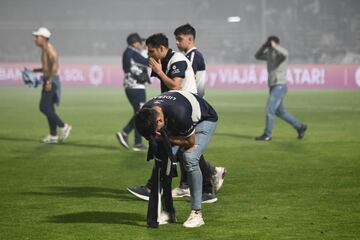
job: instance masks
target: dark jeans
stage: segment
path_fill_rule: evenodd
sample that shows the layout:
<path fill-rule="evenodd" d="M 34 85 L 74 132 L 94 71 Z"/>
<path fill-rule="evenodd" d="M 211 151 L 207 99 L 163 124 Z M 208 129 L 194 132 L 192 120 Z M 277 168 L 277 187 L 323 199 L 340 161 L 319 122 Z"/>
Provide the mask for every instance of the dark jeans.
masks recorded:
<path fill-rule="evenodd" d="M 207 162 L 202 154 L 199 161 L 199 163 L 200 169 L 203 176 L 203 183 L 202 189 L 203 193 L 213 193 L 214 190 L 212 182 L 212 176 L 215 172 L 215 167 L 211 165 L 208 161 Z M 180 187 L 187 188 L 189 187 L 188 182 L 187 173 L 184 167 L 183 155 L 183 151 L 179 151 L 176 157 L 179 163 L 181 171 L 180 186 Z M 146 186 L 146 188 L 147 186 L 150 190 L 152 185 L 151 182 L 151 177 L 147 182 Z"/>
<path fill-rule="evenodd" d="M 64 127 L 64 123 L 63 122 L 56 113 L 55 110 L 55 106 L 56 98 L 55 94 L 58 86 L 57 85 L 53 83 L 51 91 L 45 93 L 44 86 L 43 87 L 41 95 L 40 103 L 39 108 L 42 113 L 47 117 L 48 123 L 50 129 L 50 133 L 53 137 L 57 135 L 57 127 L 63 128 Z"/>
<path fill-rule="evenodd" d="M 127 97 L 134 110 L 134 114 L 127 124 L 123 129 L 123 133 L 124 131 L 128 135 L 134 128 L 135 130 L 135 144 L 141 144 L 142 142 L 142 138 L 140 134 L 138 132 L 135 127 L 135 115 L 140 109 L 145 102 L 146 100 L 146 96 L 145 89 L 134 89 L 126 88 L 125 91 Z"/>

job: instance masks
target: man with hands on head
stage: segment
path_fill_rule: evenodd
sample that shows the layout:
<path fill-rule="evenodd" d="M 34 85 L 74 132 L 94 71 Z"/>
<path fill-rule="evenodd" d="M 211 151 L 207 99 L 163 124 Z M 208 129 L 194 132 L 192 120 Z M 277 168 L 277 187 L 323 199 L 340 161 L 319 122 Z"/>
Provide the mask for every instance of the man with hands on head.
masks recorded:
<path fill-rule="evenodd" d="M 268 79 L 269 95 L 266 108 L 266 122 L 263 134 L 254 139 L 258 141 L 270 141 L 272 138 L 272 130 L 275 120 L 275 115 L 282 119 L 294 127 L 298 134 L 298 139 L 302 139 L 304 136 L 307 129 L 307 125 L 303 124 L 291 114 L 285 111 L 284 103 L 284 99 L 288 91 L 286 74 L 288 66 L 288 51 L 280 45 L 280 39 L 276 36 L 270 36 L 267 40 L 255 54 L 255 59 L 266 61 L 268 73 Z"/>
<path fill-rule="evenodd" d="M 163 33 L 159 33 L 151 36 L 146 40 L 146 44 L 148 48 L 149 62 L 149 66 L 152 70 L 152 74 L 151 76 L 159 78 L 161 82 L 161 92 L 165 92 L 171 90 L 179 90 L 188 91 L 197 94 L 197 90 L 194 73 L 190 62 L 182 53 L 176 52 L 169 48 L 168 43 L 168 39 Z"/>

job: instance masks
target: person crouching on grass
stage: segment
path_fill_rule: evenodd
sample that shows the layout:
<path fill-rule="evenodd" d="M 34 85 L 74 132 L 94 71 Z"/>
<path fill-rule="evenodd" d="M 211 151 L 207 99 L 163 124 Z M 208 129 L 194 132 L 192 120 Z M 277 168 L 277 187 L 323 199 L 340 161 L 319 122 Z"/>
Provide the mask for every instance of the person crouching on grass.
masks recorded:
<path fill-rule="evenodd" d="M 149 101 L 145 104 L 141 110 L 137 113 L 135 121 L 136 127 L 140 134 L 148 140 L 152 141 L 163 142 L 163 137 L 162 133 L 166 132 L 168 138 L 172 146 L 172 150 L 175 155 L 180 149 L 184 151 L 184 155 L 183 159 L 188 178 L 191 196 L 191 211 L 190 215 L 183 225 L 185 228 L 194 228 L 199 227 L 205 224 L 203 219 L 201 210 L 202 196 L 202 174 L 199 165 L 199 159 L 207 147 L 216 129 L 218 117 L 216 112 L 209 103 L 195 94 L 185 91 L 173 90 L 168 92 L 165 92 Z M 162 220 L 163 223 L 170 219 L 169 215 L 165 213 Z"/>

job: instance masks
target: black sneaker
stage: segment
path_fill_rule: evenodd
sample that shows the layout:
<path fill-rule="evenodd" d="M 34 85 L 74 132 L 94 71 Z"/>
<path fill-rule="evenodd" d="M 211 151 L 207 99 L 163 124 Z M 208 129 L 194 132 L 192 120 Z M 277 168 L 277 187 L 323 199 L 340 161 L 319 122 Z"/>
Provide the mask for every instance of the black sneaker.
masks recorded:
<path fill-rule="evenodd" d="M 146 186 L 141 186 L 139 187 L 128 187 L 127 189 L 130 193 L 139 198 L 146 201 L 149 201 L 150 192 L 150 188 L 149 190 Z"/>
<path fill-rule="evenodd" d="M 307 129 L 307 125 L 305 124 L 301 124 L 301 125 L 299 129 L 297 129 L 298 135 L 297 139 L 298 137 L 298 139 L 302 139 L 304 136 Z"/>
<path fill-rule="evenodd" d="M 215 194 L 213 193 L 203 193 L 202 196 L 202 203 L 213 203 L 217 201 L 218 200 Z"/>
<path fill-rule="evenodd" d="M 138 144 L 135 144 L 132 149 L 134 150 L 132 151 L 144 151 L 148 148 L 143 144 L 142 143 Z"/>
<path fill-rule="evenodd" d="M 123 132 L 118 132 L 117 131 L 116 136 L 118 140 L 121 144 L 123 146 L 128 149 L 129 149 L 128 138 L 128 136 Z"/>
<path fill-rule="evenodd" d="M 264 134 L 255 138 L 256 141 L 271 141 L 272 137 L 271 136 L 267 136 L 264 132 Z"/>

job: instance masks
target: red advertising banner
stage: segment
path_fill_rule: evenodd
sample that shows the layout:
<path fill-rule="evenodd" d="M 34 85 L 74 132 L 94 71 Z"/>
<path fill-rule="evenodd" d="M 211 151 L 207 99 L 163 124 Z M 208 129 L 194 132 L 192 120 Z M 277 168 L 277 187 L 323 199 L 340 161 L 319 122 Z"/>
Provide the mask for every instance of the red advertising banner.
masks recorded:
<path fill-rule="evenodd" d="M 64 85 L 91 85 L 95 86 L 104 85 L 122 85 L 124 75 L 121 66 L 117 65 L 103 64 L 105 65 L 78 64 L 64 64 L 60 66 L 59 72 L 61 83 Z M 31 70 L 34 66 L 38 67 L 40 65 L 28 64 L 0 64 L 0 85 L 15 85 L 22 84 L 22 75 L 21 71 L 23 70 L 25 66 Z"/>
<path fill-rule="evenodd" d="M 360 88 L 360 65 L 290 65 L 287 72 L 287 77 L 288 83 L 291 88 L 328 88 L 332 89 L 339 88 Z M 259 65 L 210 65 L 207 69 L 207 85 L 210 87 L 233 88 L 258 88 L 267 86 L 267 80 L 268 74 L 265 66 Z"/>
<path fill-rule="evenodd" d="M 292 88 L 308 89 L 306 88 L 351 89 L 360 88 L 360 65 L 290 65 L 287 74 L 288 84 Z M 210 88 L 239 88 L 248 89 L 263 88 L 267 86 L 267 73 L 265 65 L 238 64 L 234 65 L 207 65 L 207 80 L 206 85 Z M 123 73 L 121 65 L 103 64 L 98 65 L 94 64 L 63 64 L 60 68 L 59 73 L 62 84 L 73 86 L 81 85 L 104 86 L 121 86 L 123 82 Z M 22 85 L 22 76 L 21 72 L 25 66 L 31 68 L 39 65 L 29 64 L 0 64 L 0 85 Z M 159 81 L 154 78 L 153 84 L 158 87 Z"/>

